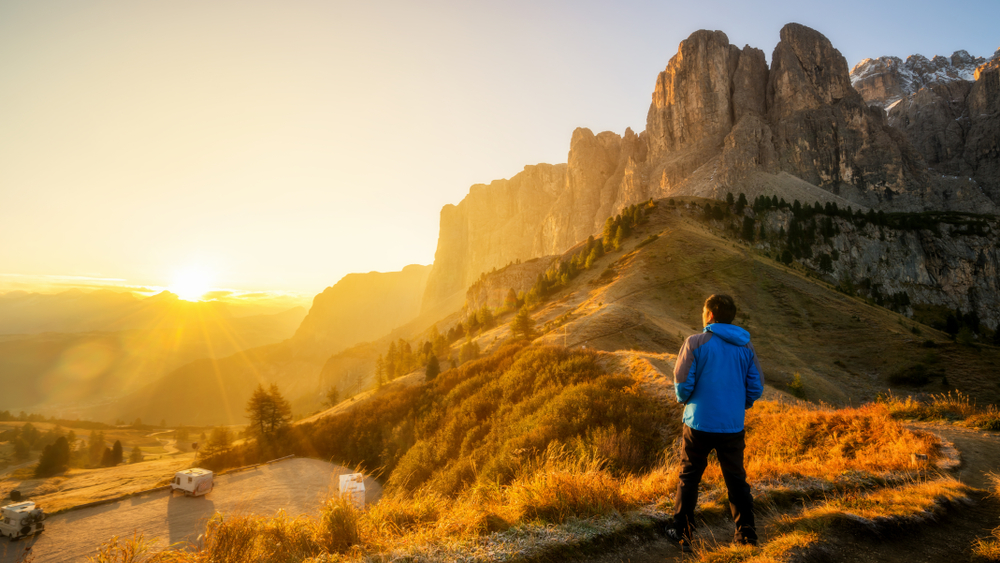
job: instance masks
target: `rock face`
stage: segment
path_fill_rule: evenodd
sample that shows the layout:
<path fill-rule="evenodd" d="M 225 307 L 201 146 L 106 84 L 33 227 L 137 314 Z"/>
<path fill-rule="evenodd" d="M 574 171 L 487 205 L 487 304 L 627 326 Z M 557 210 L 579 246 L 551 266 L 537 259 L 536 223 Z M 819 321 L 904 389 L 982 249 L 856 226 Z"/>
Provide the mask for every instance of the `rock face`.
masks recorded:
<path fill-rule="evenodd" d="M 988 327 L 997 327 L 1000 322 L 1000 223 L 995 219 L 983 220 L 984 228 L 978 231 L 967 226 L 944 223 L 935 224 L 933 229 L 897 229 L 869 223 L 862 226 L 837 218 L 835 222 L 840 233 L 824 241 L 821 237 L 812 248 L 812 257 L 805 262 L 818 271 L 820 254 L 837 252 L 840 257 L 832 262 L 833 269 L 829 276 L 834 280 L 851 280 L 858 287 L 874 287 L 884 296 L 905 291 L 913 304 L 940 306 L 952 311 L 959 309 L 964 312 L 975 311 Z M 790 228 L 791 212 L 768 212 L 764 218 L 769 229 Z"/>
<path fill-rule="evenodd" d="M 313 304 L 291 341 L 295 356 L 306 360 L 325 361 L 330 355 L 357 343 L 379 338 L 394 328 L 411 320 L 419 314 L 421 301 L 432 266 L 410 265 L 399 272 L 355 274 L 349 274 L 314 298 Z"/>
<path fill-rule="evenodd" d="M 996 207 L 975 184 L 928 171 L 927 158 L 976 161 L 970 176 L 987 179 L 997 175 L 996 76 L 987 68 L 965 97 L 976 96 L 983 127 L 963 129 L 961 144 L 950 140 L 957 135 L 947 115 L 932 123 L 922 121 L 924 143 L 918 143 L 903 129 L 892 128 L 882 107 L 943 78 L 971 76 L 978 60 L 961 51 L 949 59 L 912 57 L 906 63 L 890 58 L 868 60 L 855 67 L 853 82 L 846 60 L 821 33 L 797 23 L 784 26 L 769 69 L 762 51 L 748 46 L 739 49 L 720 31 L 697 31 L 684 41 L 655 81 L 645 131 L 638 135 L 627 129 L 623 135 L 579 129 L 573 133 L 567 164 L 530 166 L 509 180 L 474 186 L 460 204 L 442 209 L 439 242 L 422 309 L 461 307 L 466 289 L 484 272 L 520 260 L 559 253 L 599 231 L 605 219 L 631 204 L 653 198 L 693 195 L 721 198 L 728 192 L 788 196 L 893 211 L 940 209 L 994 211 Z M 934 94 L 942 99 L 964 95 L 960 86 Z"/>
<path fill-rule="evenodd" d="M 421 310 L 428 311 L 438 308 L 446 312 L 461 307 L 465 301 L 467 288 L 484 272 L 521 260 L 558 253 L 589 236 L 602 227 L 605 219 L 632 203 L 650 198 L 640 165 L 646 158 L 645 141 L 628 128 L 622 137 L 608 131 L 595 136 L 589 129 L 579 128 L 572 135 L 568 163 L 564 165 L 541 164 L 529 166 L 509 180 L 497 180 L 487 185 L 475 185 L 458 205 L 446 205 L 441 212 L 438 246 Z"/>
<path fill-rule="evenodd" d="M 963 51 L 958 51 L 949 58 L 938 56 L 931 59 L 918 55 L 909 56 L 905 63 L 894 57 L 862 60 L 851 72 L 852 82 L 870 106 L 886 108 L 889 124 L 903 133 L 931 169 L 933 183 L 938 185 L 935 206 L 966 210 L 988 210 L 1000 204 L 1000 176 L 998 168 L 997 144 L 1000 131 L 997 115 L 996 73 L 1000 66 L 1000 50 L 988 61 L 980 57 L 974 57 Z"/>
<path fill-rule="evenodd" d="M 494 308 L 500 308 L 504 303 L 510 289 L 514 289 L 515 294 L 529 291 L 535 282 L 538 275 L 544 273 L 550 266 L 555 257 L 539 258 L 525 262 L 512 264 L 500 270 L 486 274 L 470 286 L 466 293 L 465 301 L 469 310 L 479 309 L 484 305 Z"/>
<path fill-rule="evenodd" d="M 904 63 L 899 57 L 883 57 L 862 60 L 850 72 L 852 84 L 869 104 L 878 106 L 887 110 L 900 100 L 915 93 L 924 87 L 947 84 L 955 82 L 974 82 L 975 69 L 986 61 L 982 58 L 974 57 L 964 50 L 954 52 L 951 57 L 935 56 L 930 60 L 919 54 L 909 56 Z"/>

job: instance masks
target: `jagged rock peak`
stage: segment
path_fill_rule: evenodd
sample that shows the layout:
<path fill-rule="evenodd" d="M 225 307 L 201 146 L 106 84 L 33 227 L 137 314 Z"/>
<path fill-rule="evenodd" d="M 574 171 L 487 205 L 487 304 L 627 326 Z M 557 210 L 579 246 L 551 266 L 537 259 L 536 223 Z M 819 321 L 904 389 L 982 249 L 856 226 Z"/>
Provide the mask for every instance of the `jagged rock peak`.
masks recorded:
<path fill-rule="evenodd" d="M 986 61 L 981 57 L 974 57 L 964 50 L 958 50 L 949 57 L 935 56 L 931 59 L 919 54 L 908 56 L 905 62 L 897 57 L 885 56 L 873 59 L 867 58 L 858 63 L 851 71 L 851 83 L 862 95 L 869 105 L 876 105 L 887 109 L 904 97 L 912 94 L 925 87 L 937 84 L 947 84 L 957 81 L 974 81 L 977 67 Z"/>
<path fill-rule="evenodd" d="M 733 125 L 731 94 L 732 78 L 738 66 L 740 50 L 729 43 L 727 35 L 721 31 L 699 30 L 680 43 L 677 54 L 671 58 L 665 70 L 658 74 L 647 119 L 650 153 L 654 158 L 678 147 L 725 135 Z"/>
<path fill-rule="evenodd" d="M 850 82 L 846 60 L 824 35 L 806 26 L 795 23 L 789 23 L 783 27 L 780 33 L 781 39 L 773 53 L 768 88 L 768 106 L 772 118 L 779 119 L 799 111 L 818 108 L 857 95 Z"/>

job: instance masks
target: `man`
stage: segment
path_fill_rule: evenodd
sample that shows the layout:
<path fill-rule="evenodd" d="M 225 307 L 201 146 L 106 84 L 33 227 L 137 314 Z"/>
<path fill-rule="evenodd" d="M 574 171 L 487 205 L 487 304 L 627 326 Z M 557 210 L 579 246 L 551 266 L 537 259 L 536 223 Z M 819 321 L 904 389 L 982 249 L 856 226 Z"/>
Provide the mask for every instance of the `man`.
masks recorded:
<path fill-rule="evenodd" d="M 761 369 L 747 331 L 731 324 L 736 315 L 736 304 L 729 295 L 712 295 L 704 302 L 703 315 L 704 333 L 688 337 L 679 352 L 674 371 L 675 392 L 678 401 L 684 403 L 680 480 L 675 500 L 674 521 L 666 532 L 684 551 L 689 552 L 700 480 L 707 465 L 707 458 L 712 449 L 716 451 L 726 485 L 733 518 L 736 524 L 735 541 L 753 545 L 757 543 L 752 498 L 744 467 L 745 432 L 744 427 L 745 411 L 763 394 Z"/>

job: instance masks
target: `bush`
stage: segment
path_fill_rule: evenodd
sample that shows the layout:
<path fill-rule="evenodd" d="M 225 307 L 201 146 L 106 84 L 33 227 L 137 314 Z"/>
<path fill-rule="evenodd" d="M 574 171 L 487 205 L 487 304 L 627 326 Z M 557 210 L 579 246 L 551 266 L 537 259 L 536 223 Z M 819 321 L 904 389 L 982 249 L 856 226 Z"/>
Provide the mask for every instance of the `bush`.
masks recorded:
<path fill-rule="evenodd" d="M 360 535 L 358 522 L 359 518 L 359 512 L 348 496 L 328 499 L 321 510 L 317 536 L 318 542 L 330 552 L 335 553 L 342 553 L 360 542 Z"/>

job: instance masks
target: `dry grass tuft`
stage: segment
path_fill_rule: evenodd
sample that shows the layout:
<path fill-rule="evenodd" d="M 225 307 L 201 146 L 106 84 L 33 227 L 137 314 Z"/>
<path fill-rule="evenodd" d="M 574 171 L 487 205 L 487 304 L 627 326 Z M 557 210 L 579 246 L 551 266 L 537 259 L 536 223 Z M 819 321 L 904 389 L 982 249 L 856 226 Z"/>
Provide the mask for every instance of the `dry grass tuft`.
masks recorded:
<path fill-rule="evenodd" d="M 874 529 L 883 522 L 924 521 L 941 511 L 946 504 L 966 500 L 969 487 L 952 478 L 942 478 L 936 480 L 913 483 L 901 486 L 882 489 L 867 493 L 850 493 L 833 498 L 805 510 L 796 516 L 784 516 L 779 519 L 778 528 L 782 530 L 800 530 L 817 532 L 836 524 L 855 524 Z"/>
<path fill-rule="evenodd" d="M 1000 412 L 995 405 L 980 407 L 967 395 L 958 392 L 932 395 L 927 400 L 921 401 L 909 397 L 901 399 L 891 395 L 880 397 L 880 402 L 886 406 L 894 418 L 909 419 L 927 421 L 961 421 L 963 425 L 975 428 L 989 430 L 1000 430 Z"/>
<path fill-rule="evenodd" d="M 1000 525 L 992 530 L 992 537 L 984 539 L 978 539 L 972 549 L 974 561 L 993 562 L 1000 561 Z M 992 495 L 1000 499 L 1000 474 L 990 472 L 987 476 L 991 483 Z"/>

